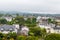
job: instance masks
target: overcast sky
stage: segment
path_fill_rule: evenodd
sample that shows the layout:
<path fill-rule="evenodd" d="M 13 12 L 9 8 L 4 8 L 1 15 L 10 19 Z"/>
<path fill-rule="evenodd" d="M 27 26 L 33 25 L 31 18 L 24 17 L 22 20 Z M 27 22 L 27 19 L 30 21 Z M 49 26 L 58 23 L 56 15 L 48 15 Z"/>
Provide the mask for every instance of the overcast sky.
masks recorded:
<path fill-rule="evenodd" d="M 45 12 L 56 13 L 60 13 L 60 0 L 0 0 L 0 10 L 9 11 L 18 11 L 31 12 Z"/>

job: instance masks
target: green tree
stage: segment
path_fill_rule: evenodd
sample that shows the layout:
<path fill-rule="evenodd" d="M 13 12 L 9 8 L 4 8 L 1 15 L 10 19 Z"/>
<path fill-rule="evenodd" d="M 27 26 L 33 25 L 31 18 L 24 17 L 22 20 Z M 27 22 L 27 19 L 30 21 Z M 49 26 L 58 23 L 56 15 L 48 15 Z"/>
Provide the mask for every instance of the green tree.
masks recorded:
<path fill-rule="evenodd" d="M 16 17 L 20 16 L 18 15 L 20 14 L 16 13 Z"/>
<path fill-rule="evenodd" d="M 56 23 L 59 23 L 55 21 L 55 19 L 51 22 L 56 25 L 55 26 L 55 28 L 58 24 Z"/>
<path fill-rule="evenodd" d="M 3 40 L 4 35 L 1 33 L 0 34 L 0 40 Z"/>
<path fill-rule="evenodd" d="M 16 22 L 16 23 L 23 24 L 24 22 L 24 18 L 22 17 L 17 17 L 15 18 Z"/>
<path fill-rule="evenodd" d="M 38 37 L 33 36 L 29 36 L 25 39 L 28 40 L 38 40 Z"/>
<path fill-rule="evenodd" d="M 46 36 L 45 39 L 46 40 L 60 40 L 60 34 L 50 34 Z"/>
<path fill-rule="evenodd" d="M 25 21 L 25 25 L 29 27 L 35 27 L 36 25 L 36 18 L 32 17 L 34 18 L 29 18 Z"/>
<path fill-rule="evenodd" d="M 31 19 L 29 18 L 25 21 L 26 23 L 27 24 L 31 24 Z"/>
<path fill-rule="evenodd" d="M 48 24 L 52 22 L 51 18 L 46 19 L 48 20 Z"/>
<path fill-rule="evenodd" d="M 24 36 L 20 36 L 22 35 L 18 36 L 18 40 L 26 40 L 26 37 Z"/>
<path fill-rule="evenodd" d="M 36 24 L 26 24 L 27 27 L 36 27 Z"/>
<path fill-rule="evenodd" d="M 0 13 L 0 17 L 4 16 L 4 14 Z"/>
<path fill-rule="evenodd" d="M 15 33 L 11 33 L 11 31 L 8 35 L 8 39 L 10 38 L 14 38 L 12 39 L 16 40 L 17 36 L 17 34 Z"/>
<path fill-rule="evenodd" d="M 12 17 L 12 15 L 8 13 L 7 12 L 4 16 Z"/>
<path fill-rule="evenodd" d="M 32 19 L 32 23 L 35 24 L 36 24 L 36 18 L 34 16 Z"/>
<path fill-rule="evenodd" d="M 37 37 L 42 36 L 41 29 L 38 27 L 31 27 L 29 33 L 30 36 L 31 34 L 31 33 L 35 36 L 39 36 Z"/>
<path fill-rule="evenodd" d="M 0 24 L 7 24 L 7 20 L 5 19 L 0 19 Z"/>

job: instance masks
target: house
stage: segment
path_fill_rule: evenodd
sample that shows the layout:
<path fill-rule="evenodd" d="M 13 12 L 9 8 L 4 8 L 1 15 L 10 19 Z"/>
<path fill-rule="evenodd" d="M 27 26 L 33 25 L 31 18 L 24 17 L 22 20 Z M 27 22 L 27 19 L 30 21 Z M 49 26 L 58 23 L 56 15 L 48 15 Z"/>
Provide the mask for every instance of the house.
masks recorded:
<path fill-rule="evenodd" d="M 60 33 L 60 26 L 59 25 L 55 26 L 55 25 L 56 24 L 48 23 L 47 19 L 50 18 L 52 19 L 52 22 L 54 18 L 55 20 L 55 21 L 60 23 L 60 18 L 48 17 L 38 17 L 39 21 L 39 24 L 38 24 L 40 28 L 45 28 L 47 33 Z"/>
<path fill-rule="evenodd" d="M 16 29 L 19 29 L 19 24 L 13 24 L 13 27 L 14 25 Z"/>
<path fill-rule="evenodd" d="M 27 20 L 27 17 L 24 17 L 24 20 Z"/>
<path fill-rule="evenodd" d="M 23 35 L 28 35 L 29 29 L 28 27 L 24 26 L 23 28 L 22 26 L 21 33 Z"/>
<path fill-rule="evenodd" d="M 59 33 L 60 35 L 60 27 L 53 27 L 53 33 Z"/>
<path fill-rule="evenodd" d="M 17 30 L 15 26 L 11 25 L 1 25 L 0 28 L 0 32 L 6 34 L 10 33 L 8 32 L 13 32 L 17 33 L 18 30 Z"/>
<path fill-rule="evenodd" d="M 37 19 L 36 22 L 41 22 L 48 19 L 49 18 L 51 17 L 43 17 L 39 16 L 35 19 Z"/>
<path fill-rule="evenodd" d="M 47 33 L 55 33 L 60 34 L 60 27 L 53 27 L 51 28 L 52 27 L 46 29 Z"/>
<path fill-rule="evenodd" d="M 13 17 L 2 17 L 8 21 L 12 21 Z"/>
<path fill-rule="evenodd" d="M 41 23 L 40 22 L 39 27 L 44 28 L 56 27 L 55 26 L 55 24 L 49 23 L 51 24 L 45 23 Z"/>
<path fill-rule="evenodd" d="M 45 28 L 47 33 L 59 33 L 60 35 L 60 26 L 56 26 L 55 28 L 55 24 L 39 24 L 40 29 L 41 28 Z"/>
<path fill-rule="evenodd" d="M 36 18 L 36 22 L 39 22 L 41 20 L 41 16 L 39 16 Z"/>

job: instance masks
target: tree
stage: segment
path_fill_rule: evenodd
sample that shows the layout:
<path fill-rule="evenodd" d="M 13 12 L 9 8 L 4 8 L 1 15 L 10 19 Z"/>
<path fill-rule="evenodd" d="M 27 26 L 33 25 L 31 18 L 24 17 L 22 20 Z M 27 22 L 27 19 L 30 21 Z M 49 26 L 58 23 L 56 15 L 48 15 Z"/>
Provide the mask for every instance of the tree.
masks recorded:
<path fill-rule="evenodd" d="M 51 18 L 46 19 L 48 20 L 48 24 L 52 22 Z"/>
<path fill-rule="evenodd" d="M 55 24 L 55 28 L 57 25 L 57 23 L 54 18 L 52 22 L 52 19 L 49 18 L 48 20 L 48 24 L 51 23 Z"/>
<path fill-rule="evenodd" d="M 26 24 L 27 27 L 36 27 L 36 24 Z"/>
<path fill-rule="evenodd" d="M 8 35 L 8 38 L 14 38 L 12 39 L 16 40 L 17 36 L 17 34 L 15 33 L 11 33 L 11 31 Z"/>
<path fill-rule="evenodd" d="M 25 25 L 29 27 L 35 27 L 36 25 L 36 18 L 32 17 L 34 18 L 29 18 L 25 21 Z"/>
<path fill-rule="evenodd" d="M 7 24 L 7 20 L 5 19 L 0 19 L 0 24 Z"/>
<path fill-rule="evenodd" d="M 32 23 L 35 24 L 36 24 L 36 18 L 34 16 L 32 19 Z"/>
<path fill-rule="evenodd" d="M 1 33 L 0 34 L 0 40 L 3 40 L 4 35 Z"/>
<path fill-rule="evenodd" d="M 0 17 L 4 16 L 4 14 L 0 13 Z"/>
<path fill-rule="evenodd" d="M 44 39 L 47 33 L 46 34 L 46 29 L 44 28 L 41 29 L 41 33 L 42 37 L 41 35 L 41 40 Z"/>
<path fill-rule="evenodd" d="M 20 16 L 18 15 L 20 14 L 16 13 L 16 17 Z"/>
<path fill-rule="evenodd" d="M 31 19 L 29 18 L 25 21 L 26 23 L 27 24 L 31 24 Z"/>
<path fill-rule="evenodd" d="M 30 27 L 29 35 L 31 35 L 31 33 L 35 36 L 39 36 L 37 37 L 42 36 L 41 29 L 39 27 L 35 27 L 35 29 L 33 26 L 31 29 Z"/>
<path fill-rule="evenodd" d="M 60 34 L 50 34 L 46 36 L 45 39 L 46 40 L 60 40 Z"/>
<path fill-rule="evenodd" d="M 22 35 L 18 36 L 18 40 L 38 40 L 38 37 L 32 36 L 20 36 Z"/>
<path fill-rule="evenodd" d="M 51 22 L 56 25 L 54 26 L 56 27 L 58 25 L 56 21 L 54 20 Z"/>
<path fill-rule="evenodd" d="M 28 40 L 38 40 L 38 37 L 33 36 L 29 36 L 25 39 Z"/>
<path fill-rule="evenodd" d="M 3 16 L 12 17 L 12 15 L 8 13 L 7 13 Z"/>
<path fill-rule="evenodd" d="M 14 19 L 15 21 L 15 23 L 22 24 L 24 24 L 24 18 L 19 16 Z"/>
<path fill-rule="evenodd" d="M 18 40 L 26 40 L 26 37 L 24 36 L 18 36 Z"/>

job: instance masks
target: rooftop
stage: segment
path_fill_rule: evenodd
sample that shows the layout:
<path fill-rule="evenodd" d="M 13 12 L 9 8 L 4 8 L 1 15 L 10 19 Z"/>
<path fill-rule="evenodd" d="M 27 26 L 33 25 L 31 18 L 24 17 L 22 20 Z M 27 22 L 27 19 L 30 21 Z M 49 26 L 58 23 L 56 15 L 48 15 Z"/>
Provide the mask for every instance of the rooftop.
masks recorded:
<path fill-rule="evenodd" d="M 16 28 L 12 25 L 2 25 L 1 27 L 0 25 L 0 30 L 9 31 L 10 30 L 14 31 L 14 28 Z"/>

